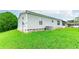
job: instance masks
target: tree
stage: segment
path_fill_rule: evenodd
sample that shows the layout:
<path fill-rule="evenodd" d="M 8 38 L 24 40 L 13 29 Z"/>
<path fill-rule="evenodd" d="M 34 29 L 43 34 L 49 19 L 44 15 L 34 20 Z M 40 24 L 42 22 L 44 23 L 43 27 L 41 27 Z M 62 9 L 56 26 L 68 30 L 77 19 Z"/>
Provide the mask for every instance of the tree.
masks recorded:
<path fill-rule="evenodd" d="M 3 12 L 5 13 L 0 13 L 0 32 L 11 30 L 17 28 L 17 18 L 13 13 L 9 12 Z"/>

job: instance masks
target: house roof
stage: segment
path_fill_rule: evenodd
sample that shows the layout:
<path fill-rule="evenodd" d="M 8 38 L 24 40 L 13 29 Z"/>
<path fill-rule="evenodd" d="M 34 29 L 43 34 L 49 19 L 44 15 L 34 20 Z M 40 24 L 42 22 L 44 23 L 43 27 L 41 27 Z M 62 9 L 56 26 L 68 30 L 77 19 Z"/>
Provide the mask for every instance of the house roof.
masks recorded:
<path fill-rule="evenodd" d="M 43 14 L 32 11 L 27 10 L 21 13 L 27 13 L 33 15 L 38 15 L 42 17 L 45 17 L 57 20 L 65 21 L 64 20 L 53 17 Z"/>

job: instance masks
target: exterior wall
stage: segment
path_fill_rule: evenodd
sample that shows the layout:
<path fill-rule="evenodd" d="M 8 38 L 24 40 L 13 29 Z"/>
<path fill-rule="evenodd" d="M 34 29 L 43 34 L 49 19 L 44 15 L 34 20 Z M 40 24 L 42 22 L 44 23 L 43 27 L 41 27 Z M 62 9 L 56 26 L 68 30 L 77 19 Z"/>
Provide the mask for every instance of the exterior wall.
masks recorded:
<path fill-rule="evenodd" d="M 46 18 L 38 16 L 36 16 L 28 14 L 28 28 L 31 29 L 44 28 L 46 27 L 44 26 L 52 26 L 53 24 L 51 19 Z M 42 21 L 44 23 L 41 25 L 39 25 L 39 21 Z"/>
<path fill-rule="evenodd" d="M 26 14 L 23 14 L 19 17 L 18 22 L 18 30 L 24 32 L 28 32 L 30 28 L 31 29 L 43 29 L 47 26 L 51 26 L 53 28 L 51 29 L 61 28 L 66 27 L 62 25 L 62 21 L 60 19 L 59 22 L 60 20 L 60 25 L 57 25 L 57 20 L 49 18 L 45 17 L 41 16 L 43 17 L 39 16 L 28 14 L 24 13 Z M 39 21 L 42 21 L 44 23 L 41 25 L 39 25 Z M 24 24 L 22 24 L 23 21 Z M 51 21 L 53 20 L 53 22 Z M 23 17 L 23 18 L 22 19 L 22 17 Z"/>
<path fill-rule="evenodd" d="M 32 29 L 45 28 L 46 26 L 50 26 L 54 29 L 60 27 L 61 28 L 65 26 L 62 25 L 62 21 L 60 19 L 59 22 L 60 20 L 60 25 L 57 25 L 57 20 L 54 19 L 42 17 L 34 15 L 32 15 L 28 14 L 28 29 Z M 39 25 L 39 21 L 42 21 L 44 23 L 41 25 Z M 53 20 L 53 22 L 51 21 Z"/>
<path fill-rule="evenodd" d="M 19 19 L 18 19 L 18 29 L 19 31 L 26 32 L 27 30 L 24 30 L 27 29 L 27 22 L 28 20 L 27 20 L 27 14 L 23 14 L 19 17 Z M 23 21 L 24 25 L 22 24 Z M 24 17 L 22 18 L 22 17 Z M 23 19 L 23 18 L 25 18 Z"/>
<path fill-rule="evenodd" d="M 58 21 L 60 21 L 60 25 L 57 25 L 57 20 L 54 20 L 54 29 L 57 28 L 64 28 L 66 26 L 63 25 L 61 20 Z"/>

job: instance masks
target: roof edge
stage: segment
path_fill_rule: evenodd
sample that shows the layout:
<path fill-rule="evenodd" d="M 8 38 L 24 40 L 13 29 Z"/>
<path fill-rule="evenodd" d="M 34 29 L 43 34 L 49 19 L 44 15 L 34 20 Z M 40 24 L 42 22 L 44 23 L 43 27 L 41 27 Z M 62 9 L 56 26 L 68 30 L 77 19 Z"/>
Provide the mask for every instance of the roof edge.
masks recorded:
<path fill-rule="evenodd" d="M 35 12 L 27 10 L 23 11 L 25 12 L 21 12 L 24 14 L 25 13 L 30 14 L 34 14 L 42 16 L 53 19 L 58 20 L 60 20 L 65 22 L 67 21 L 64 21 L 64 20 L 53 17 L 42 14 Z"/>

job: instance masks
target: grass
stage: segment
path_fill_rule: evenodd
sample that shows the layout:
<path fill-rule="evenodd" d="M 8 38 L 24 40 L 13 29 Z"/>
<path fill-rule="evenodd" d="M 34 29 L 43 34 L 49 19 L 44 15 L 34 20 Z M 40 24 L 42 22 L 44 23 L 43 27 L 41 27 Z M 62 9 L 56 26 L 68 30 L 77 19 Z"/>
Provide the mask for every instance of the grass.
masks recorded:
<path fill-rule="evenodd" d="M 33 49 L 36 48 L 55 48 L 53 49 L 57 48 L 60 49 L 61 48 L 65 49 L 66 48 L 72 48 L 70 49 L 75 48 L 79 48 L 79 29 L 77 28 L 66 28 L 64 29 L 59 29 L 48 31 L 35 32 L 27 33 L 23 33 L 16 30 L 7 31 L 7 32 L 0 33 L 0 48 L 29 48 L 27 49 L 31 48 Z"/>

